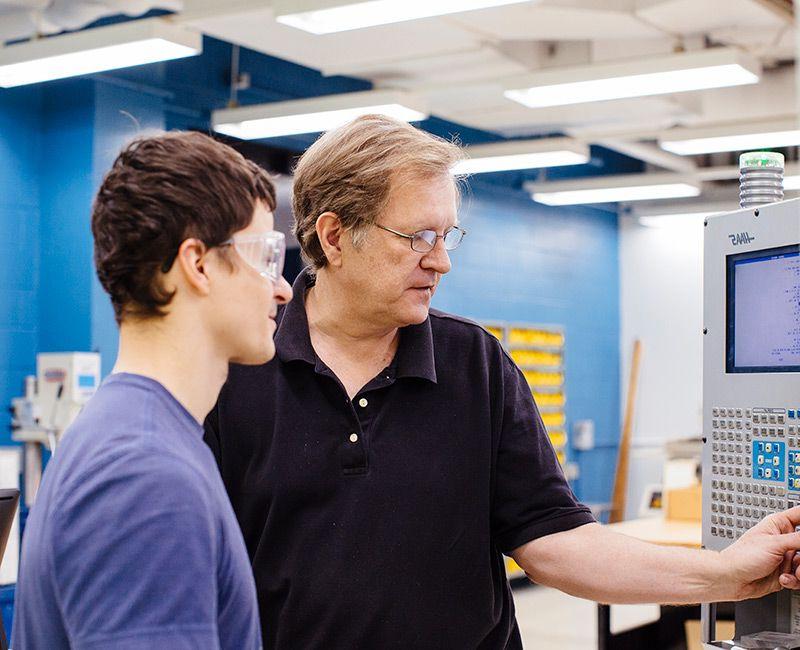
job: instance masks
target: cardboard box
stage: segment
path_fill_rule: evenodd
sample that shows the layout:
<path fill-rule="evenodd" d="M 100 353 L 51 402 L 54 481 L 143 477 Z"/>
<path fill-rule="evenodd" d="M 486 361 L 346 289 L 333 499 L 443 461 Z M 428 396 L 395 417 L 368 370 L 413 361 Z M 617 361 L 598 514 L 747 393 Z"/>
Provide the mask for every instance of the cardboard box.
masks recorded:
<path fill-rule="evenodd" d="M 702 650 L 701 637 L 701 622 L 698 620 L 688 620 L 684 622 L 685 627 L 687 650 Z M 735 633 L 733 621 L 716 621 L 716 636 L 718 640 L 729 640 L 733 638 Z"/>
<path fill-rule="evenodd" d="M 665 503 L 666 507 L 666 519 L 677 520 L 682 520 L 701 521 L 702 515 L 702 486 L 698 484 L 687 488 L 675 489 L 667 491 Z"/>

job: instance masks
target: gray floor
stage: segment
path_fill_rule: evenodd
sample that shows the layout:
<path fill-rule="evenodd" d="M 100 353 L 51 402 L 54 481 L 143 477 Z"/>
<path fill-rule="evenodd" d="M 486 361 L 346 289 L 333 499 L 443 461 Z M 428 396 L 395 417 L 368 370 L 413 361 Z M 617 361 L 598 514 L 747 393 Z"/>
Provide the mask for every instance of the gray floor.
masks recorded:
<path fill-rule="evenodd" d="M 534 586 L 514 589 L 514 598 L 517 616 L 525 648 L 540 650 L 591 650 L 597 648 L 596 631 L 596 603 L 579 599 L 545 587 Z"/>
<path fill-rule="evenodd" d="M 517 616 L 525 648 L 539 650 L 595 650 L 597 646 L 597 605 L 593 602 L 573 597 L 547 587 L 535 586 L 514 589 L 514 598 Z M 621 606 L 612 608 L 612 631 L 621 631 L 653 620 L 659 614 L 656 606 L 644 606 Z"/>

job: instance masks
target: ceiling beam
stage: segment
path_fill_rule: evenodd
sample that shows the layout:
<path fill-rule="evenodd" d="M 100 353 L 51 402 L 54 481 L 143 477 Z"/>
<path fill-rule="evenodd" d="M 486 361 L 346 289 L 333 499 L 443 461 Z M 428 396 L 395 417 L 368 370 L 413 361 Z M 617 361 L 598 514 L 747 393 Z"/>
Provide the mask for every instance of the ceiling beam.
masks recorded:
<path fill-rule="evenodd" d="M 591 143 L 596 144 L 670 171 L 681 172 L 694 172 L 697 167 L 692 159 L 667 152 L 653 144 L 609 138 L 595 140 Z"/>

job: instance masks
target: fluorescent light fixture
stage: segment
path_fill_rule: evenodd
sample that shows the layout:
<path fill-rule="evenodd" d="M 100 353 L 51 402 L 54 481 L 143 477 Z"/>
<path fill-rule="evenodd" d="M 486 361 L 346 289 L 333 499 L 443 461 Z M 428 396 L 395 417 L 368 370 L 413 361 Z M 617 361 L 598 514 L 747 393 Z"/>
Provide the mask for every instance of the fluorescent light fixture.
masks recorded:
<path fill-rule="evenodd" d="M 705 89 L 758 83 L 761 67 L 758 61 L 733 48 L 715 48 L 697 52 L 685 53 L 660 58 L 603 65 L 599 64 L 574 68 L 558 68 L 509 80 L 504 85 L 508 88 L 503 95 L 530 108 L 539 108 L 599 101 L 684 92 Z"/>
<path fill-rule="evenodd" d="M 641 226 L 656 228 L 679 227 L 698 224 L 708 217 L 723 213 L 706 211 L 704 212 L 693 212 L 639 216 L 638 221 Z"/>
<path fill-rule="evenodd" d="M 562 166 L 584 164 L 590 160 L 589 146 L 568 138 L 548 138 L 535 140 L 514 141 L 470 146 L 465 149 L 468 158 L 457 163 L 452 170 L 455 175 Z"/>
<path fill-rule="evenodd" d="M 366 91 L 247 106 L 238 108 L 218 110 L 212 113 L 212 124 L 215 131 L 234 137 L 246 140 L 259 139 L 298 134 L 323 132 L 342 125 L 360 116 L 368 114 L 381 114 L 406 122 L 419 121 L 428 118 L 428 113 L 418 99 L 407 93 L 388 91 Z"/>
<path fill-rule="evenodd" d="M 0 87 L 12 87 L 180 58 L 196 55 L 202 51 L 202 35 L 173 24 L 161 18 L 153 18 L 128 22 L 28 41 L 0 48 Z"/>
<path fill-rule="evenodd" d="M 520 3 L 528 0 L 373 0 L 357 2 L 343 0 L 273 0 L 273 12 L 277 22 L 315 34 L 325 34 L 369 27 L 473 10 Z"/>
<path fill-rule="evenodd" d="M 524 186 L 534 201 L 548 205 L 556 206 L 668 199 L 699 196 L 701 190 L 699 184 L 691 178 L 674 174 L 641 174 L 603 177 L 570 181 L 558 181 L 543 183 L 526 183 Z"/>
<path fill-rule="evenodd" d="M 796 129 L 797 121 L 786 121 L 781 123 L 757 124 L 749 123 L 717 126 L 710 128 L 675 128 L 666 132 L 659 143 L 662 149 L 681 155 L 695 155 L 709 153 L 757 150 L 800 145 L 800 129 Z"/>
<path fill-rule="evenodd" d="M 783 182 L 783 187 L 785 191 L 796 191 L 800 190 L 800 175 L 794 175 L 790 176 L 785 176 Z"/>

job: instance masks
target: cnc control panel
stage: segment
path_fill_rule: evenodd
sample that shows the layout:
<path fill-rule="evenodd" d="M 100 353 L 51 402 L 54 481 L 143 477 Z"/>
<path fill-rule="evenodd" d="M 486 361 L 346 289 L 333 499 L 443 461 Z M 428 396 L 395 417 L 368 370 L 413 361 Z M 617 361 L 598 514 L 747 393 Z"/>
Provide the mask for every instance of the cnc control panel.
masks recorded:
<path fill-rule="evenodd" d="M 703 436 L 703 546 L 721 551 L 769 514 L 800 504 L 800 245 L 800 200 L 793 200 L 708 218 L 704 231 Z"/>
<path fill-rule="evenodd" d="M 711 472 L 711 494 L 709 532 L 711 536 L 733 541 L 768 514 L 800 504 L 800 408 L 738 407 L 714 406 L 712 410 L 711 451 L 711 466 L 705 468 Z"/>

